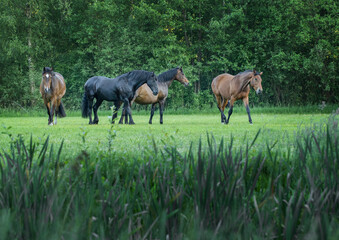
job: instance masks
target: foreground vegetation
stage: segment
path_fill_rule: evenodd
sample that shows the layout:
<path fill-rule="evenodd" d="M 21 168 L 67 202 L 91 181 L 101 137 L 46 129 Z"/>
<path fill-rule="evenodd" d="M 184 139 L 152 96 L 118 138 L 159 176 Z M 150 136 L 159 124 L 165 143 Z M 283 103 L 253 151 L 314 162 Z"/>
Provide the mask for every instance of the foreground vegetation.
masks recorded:
<path fill-rule="evenodd" d="M 52 144 L 49 136 L 42 137 L 41 144 L 32 137 L 27 141 L 22 136 L 12 136 L 9 150 L 5 150 L 0 156 L 0 239 L 108 239 L 125 239 L 129 238 L 146 239 L 196 239 L 253 238 L 293 239 L 297 238 L 318 239 L 336 239 L 339 235 L 338 229 L 339 217 L 339 184 L 338 117 L 333 113 L 329 118 L 309 124 L 302 125 L 295 131 L 295 135 L 288 138 L 289 144 L 287 149 L 282 135 L 278 135 L 279 140 L 272 141 L 271 135 L 277 131 L 265 134 L 265 127 L 255 128 L 254 134 L 242 135 L 241 142 L 234 136 L 217 138 L 209 134 L 183 149 L 172 143 L 162 147 L 154 140 L 149 148 L 140 149 L 144 154 L 134 152 L 136 158 L 129 158 L 130 165 L 116 165 L 121 155 L 116 155 L 111 147 L 97 153 L 100 157 L 96 157 L 85 144 L 76 150 L 76 157 L 66 158 L 70 151 L 65 148 L 67 140 Z M 110 138 L 105 138 L 104 142 L 109 146 Z M 88 135 L 83 135 L 83 141 L 86 143 Z M 124 131 L 125 126 L 120 126 L 118 131 Z M 166 119 L 168 124 L 173 127 L 170 119 Z M 111 144 L 118 138 L 111 137 Z M 235 116 L 234 125 L 238 122 Z"/>

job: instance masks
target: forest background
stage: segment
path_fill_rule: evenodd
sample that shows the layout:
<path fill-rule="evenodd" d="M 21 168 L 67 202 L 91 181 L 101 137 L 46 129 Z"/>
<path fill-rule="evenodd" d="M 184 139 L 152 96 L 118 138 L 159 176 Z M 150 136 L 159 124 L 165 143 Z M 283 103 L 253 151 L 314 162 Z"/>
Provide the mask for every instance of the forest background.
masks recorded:
<path fill-rule="evenodd" d="M 64 102 L 67 109 L 79 110 L 84 84 L 87 79 L 95 75 L 102 75 L 113 78 L 130 70 L 139 69 L 153 71 L 157 74 L 181 65 L 191 84 L 186 88 L 175 82 L 170 89 L 167 105 L 174 108 L 180 107 L 197 109 L 215 105 L 215 100 L 210 88 L 210 83 L 215 76 L 225 72 L 233 74 L 254 68 L 262 72 L 264 94 L 259 97 L 250 97 L 250 105 L 304 105 L 339 102 L 338 60 L 339 50 L 338 8 L 335 0 L 254 0 L 157 0 L 32 0 L 1 0 L 0 11 L 0 108 L 43 108 L 39 90 L 42 68 L 50 65 L 65 78 L 67 89 Z"/>

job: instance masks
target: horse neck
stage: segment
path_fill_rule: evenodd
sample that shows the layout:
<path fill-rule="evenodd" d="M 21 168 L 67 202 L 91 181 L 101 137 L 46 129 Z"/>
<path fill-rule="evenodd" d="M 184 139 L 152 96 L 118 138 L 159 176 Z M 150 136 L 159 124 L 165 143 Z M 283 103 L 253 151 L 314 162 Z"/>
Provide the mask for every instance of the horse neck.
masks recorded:
<path fill-rule="evenodd" d="M 147 80 L 149 76 L 146 76 L 140 79 L 141 78 L 139 78 L 133 82 L 133 86 L 132 88 L 134 92 L 140 87 L 144 84 L 147 83 Z"/>
<path fill-rule="evenodd" d="M 252 75 L 251 77 L 252 72 L 248 72 L 250 73 L 245 74 L 245 76 L 241 76 L 244 74 L 238 75 L 240 76 L 235 76 L 232 80 L 234 86 L 237 86 L 238 83 L 239 88 L 238 92 L 240 93 L 241 92 L 249 89 L 250 79 L 251 81 Z"/>
<path fill-rule="evenodd" d="M 144 84 L 148 83 L 147 82 L 147 80 L 143 81 L 141 81 L 136 83 L 136 84 L 133 85 L 133 90 L 134 92 Z"/>
<path fill-rule="evenodd" d="M 167 88 L 169 88 L 173 82 L 174 80 L 174 78 L 170 80 L 165 82 L 158 82 L 161 84 L 167 86 Z"/>
<path fill-rule="evenodd" d="M 248 86 L 249 85 L 251 80 L 253 76 L 253 73 L 251 72 L 247 74 L 244 78 L 243 83 Z"/>
<path fill-rule="evenodd" d="M 170 87 L 174 80 L 177 73 L 177 68 L 173 68 L 175 69 L 172 69 L 160 74 L 158 77 L 158 83 L 164 86 Z"/>

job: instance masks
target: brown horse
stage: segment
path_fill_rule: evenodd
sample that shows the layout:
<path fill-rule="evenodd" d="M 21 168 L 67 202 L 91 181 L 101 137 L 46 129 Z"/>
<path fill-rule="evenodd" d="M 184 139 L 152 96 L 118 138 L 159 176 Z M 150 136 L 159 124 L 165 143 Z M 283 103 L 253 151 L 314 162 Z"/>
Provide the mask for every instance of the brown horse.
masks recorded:
<path fill-rule="evenodd" d="M 61 99 L 64 95 L 66 91 L 66 87 L 65 82 L 63 77 L 60 73 L 54 72 L 52 68 L 44 67 L 42 74 L 42 80 L 40 86 L 40 92 L 47 110 L 48 116 L 49 114 L 48 123 L 49 125 L 53 125 L 53 117 L 55 111 L 55 117 L 54 124 L 57 124 L 57 115 L 61 118 L 66 116 L 65 111 L 61 102 Z"/>
<path fill-rule="evenodd" d="M 211 84 L 212 90 L 216 98 L 217 102 L 218 108 L 221 114 L 221 123 L 228 124 L 231 115 L 233 111 L 233 106 L 235 101 L 242 99 L 248 114 L 250 124 L 252 124 L 252 120 L 250 115 L 249 102 L 248 96 L 250 91 L 250 86 L 252 86 L 256 92 L 258 94 L 262 93 L 263 89 L 261 84 L 262 80 L 261 78 L 262 72 L 260 73 L 256 72 L 256 70 L 247 70 L 247 71 L 239 73 L 235 76 L 226 73 L 220 75 L 213 79 Z M 228 119 L 224 114 L 224 109 L 229 102 L 230 108 L 228 114 Z"/>
<path fill-rule="evenodd" d="M 158 81 L 157 83 L 159 91 L 157 95 L 153 95 L 151 89 L 145 84 L 138 88 L 134 97 L 131 103 L 135 102 L 139 104 L 144 105 L 152 104 L 151 111 L 150 119 L 149 120 L 149 124 L 152 124 L 152 120 L 154 113 L 156 104 L 159 103 L 160 108 L 160 124 L 163 124 L 163 114 L 165 102 L 168 95 L 168 88 L 170 87 L 174 80 L 176 80 L 183 84 L 183 85 L 188 86 L 189 82 L 183 72 L 182 67 L 178 67 L 167 71 L 158 75 Z M 127 117 L 123 110 L 119 123 L 123 123 L 123 118 L 125 115 L 125 123 L 127 123 Z"/>

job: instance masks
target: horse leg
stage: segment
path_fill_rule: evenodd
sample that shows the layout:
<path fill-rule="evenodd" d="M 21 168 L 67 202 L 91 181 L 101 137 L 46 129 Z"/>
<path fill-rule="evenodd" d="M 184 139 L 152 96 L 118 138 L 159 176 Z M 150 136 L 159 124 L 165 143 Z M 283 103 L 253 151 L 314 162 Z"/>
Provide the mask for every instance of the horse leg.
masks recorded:
<path fill-rule="evenodd" d="M 125 99 L 124 102 L 124 110 L 127 115 L 128 115 L 129 119 L 129 123 L 130 125 L 135 124 L 132 117 L 131 109 L 130 104 L 128 99 Z"/>
<path fill-rule="evenodd" d="M 89 124 L 93 124 L 92 117 L 93 100 L 93 97 L 89 97 L 88 100 L 88 112 L 89 120 Z"/>
<path fill-rule="evenodd" d="M 48 119 L 48 126 L 51 122 L 50 107 L 50 103 L 46 101 L 45 103 L 46 109 L 47 107 Z"/>
<path fill-rule="evenodd" d="M 232 115 L 233 109 L 234 104 L 235 100 L 232 96 L 230 102 L 230 108 L 228 112 L 228 117 L 225 123 L 226 124 L 230 123 L 229 122 L 230 116 Z"/>
<path fill-rule="evenodd" d="M 129 105 L 131 109 L 132 103 L 133 105 L 135 98 L 136 100 L 136 95 L 135 95 L 132 100 L 131 100 L 129 104 Z M 128 116 L 129 115 L 125 114 L 125 124 L 129 123 L 128 122 Z"/>
<path fill-rule="evenodd" d="M 52 127 L 53 123 L 53 119 L 55 110 L 55 106 L 56 104 L 55 100 L 52 100 L 50 106 L 50 120 L 49 125 L 51 125 Z"/>
<path fill-rule="evenodd" d="M 224 110 L 226 106 L 229 106 L 229 102 L 228 99 L 224 99 L 224 97 L 222 102 L 221 109 L 221 122 L 224 123 L 226 122 L 226 117 L 224 113 Z"/>
<path fill-rule="evenodd" d="M 114 101 L 114 108 L 112 118 L 112 124 L 116 123 L 115 122 L 116 117 L 117 119 L 117 114 L 119 109 L 121 105 L 121 102 L 120 101 L 116 101 L 115 103 Z"/>
<path fill-rule="evenodd" d="M 129 123 L 128 122 L 128 116 L 125 112 L 125 124 Z M 131 108 L 131 105 L 130 106 Z"/>
<path fill-rule="evenodd" d="M 97 113 L 98 109 L 102 103 L 103 101 L 103 99 L 97 98 L 96 102 L 93 107 L 93 108 L 94 117 L 93 124 L 98 124 L 99 121 Z"/>
<path fill-rule="evenodd" d="M 119 124 L 123 124 L 123 119 L 125 118 L 127 120 L 126 113 L 124 109 L 123 108 L 121 115 L 121 117 L 119 121 Z M 128 122 L 126 121 L 125 121 L 126 124 Z"/>
<path fill-rule="evenodd" d="M 55 109 L 55 114 L 54 125 L 58 124 L 57 123 L 57 114 L 58 114 L 57 110 L 56 111 Z M 57 108 L 59 107 L 55 108 L 57 109 Z"/>
<path fill-rule="evenodd" d="M 160 102 L 159 101 L 160 113 L 160 124 L 163 124 L 163 119 L 164 105 L 164 101 Z"/>
<path fill-rule="evenodd" d="M 227 107 L 231 106 L 230 105 L 230 101 L 228 99 L 226 106 Z"/>
<path fill-rule="evenodd" d="M 243 102 L 247 112 L 249 120 L 249 123 L 252 124 L 252 119 L 251 118 L 249 106 L 249 102 L 248 95 L 247 97 L 243 99 Z"/>
<path fill-rule="evenodd" d="M 215 95 L 217 102 L 217 106 L 220 112 L 221 116 L 221 123 L 225 122 L 226 118 L 224 114 L 224 108 L 222 107 L 224 103 L 224 101 L 222 97 L 220 96 L 222 95 Z"/>
<path fill-rule="evenodd" d="M 149 120 L 149 124 L 152 124 L 152 119 L 154 114 L 155 108 L 155 103 L 152 103 L 151 110 L 150 119 Z"/>
<path fill-rule="evenodd" d="M 60 105 L 61 99 L 59 99 L 57 100 L 56 101 L 55 116 L 54 125 L 58 124 L 57 123 L 57 117 L 59 113 L 58 110 Z"/>

